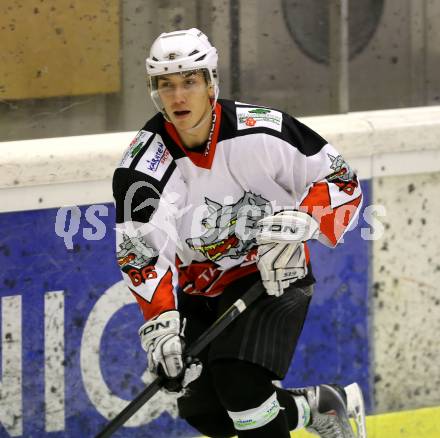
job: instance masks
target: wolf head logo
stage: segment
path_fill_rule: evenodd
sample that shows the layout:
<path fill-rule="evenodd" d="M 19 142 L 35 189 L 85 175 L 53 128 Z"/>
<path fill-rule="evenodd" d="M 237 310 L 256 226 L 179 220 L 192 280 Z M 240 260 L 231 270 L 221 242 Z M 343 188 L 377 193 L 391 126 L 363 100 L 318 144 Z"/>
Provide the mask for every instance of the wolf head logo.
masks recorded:
<path fill-rule="evenodd" d="M 331 182 L 337 185 L 340 191 L 343 191 L 348 194 L 352 195 L 358 186 L 357 178 L 355 173 L 341 155 L 335 156 L 330 155 L 332 154 L 327 154 L 331 162 L 331 168 L 334 172 L 326 177 L 327 181 Z"/>
<path fill-rule="evenodd" d="M 120 249 L 117 253 L 118 264 L 122 268 L 127 266 L 134 267 L 139 269 L 145 266 L 153 263 L 154 259 L 158 257 L 158 252 L 151 247 L 147 245 L 140 233 L 138 231 L 138 235 L 130 237 L 124 233 L 122 235 L 124 241 L 118 245 Z"/>
<path fill-rule="evenodd" d="M 272 214 L 272 208 L 268 200 L 251 192 L 245 192 L 243 196 L 234 204 L 223 205 L 205 197 L 205 202 L 208 208 L 208 215 L 201 222 L 206 231 L 199 237 L 187 239 L 186 242 L 190 248 L 201 253 L 208 259 L 215 262 L 227 257 L 237 259 L 244 255 L 255 244 L 254 233 L 256 223 L 262 218 L 267 215 Z"/>

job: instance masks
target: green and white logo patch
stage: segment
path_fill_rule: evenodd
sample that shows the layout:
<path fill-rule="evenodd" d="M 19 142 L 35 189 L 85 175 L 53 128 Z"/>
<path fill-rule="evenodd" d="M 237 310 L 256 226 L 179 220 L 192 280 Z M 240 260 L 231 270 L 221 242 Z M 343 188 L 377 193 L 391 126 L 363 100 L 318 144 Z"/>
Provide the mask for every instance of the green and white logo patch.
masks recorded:
<path fill-rule="evenodd" d="M 129 148 L 125 151 L 119 166 L 122 167 L 129 167 L 131 163 L 136 156 L 148 140 L 151 137 L 152 133 L 144 130 L 140 130 L 130 144 Z"/>
<path fill-rule="evenodd" d="M 248 129 L 256 127 L 265 127 L 277 130 L 277 131 L 281 132 L 282 124 L 282 113 L 278 111 L 265 108 L 239 107 L 237 109 L 237 129 L 239 130 Z"/>

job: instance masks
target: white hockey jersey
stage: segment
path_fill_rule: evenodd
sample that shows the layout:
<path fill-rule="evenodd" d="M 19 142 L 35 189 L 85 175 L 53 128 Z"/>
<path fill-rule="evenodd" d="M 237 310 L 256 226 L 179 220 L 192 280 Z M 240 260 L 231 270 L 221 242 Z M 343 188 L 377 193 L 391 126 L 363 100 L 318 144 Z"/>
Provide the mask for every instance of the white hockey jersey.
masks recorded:
<path fill-rule="evenodd" d="M 218 296 L 228 284 L 241 277 L 256 271 L 256 247 L 253 232 L 256 222 L 263 217 L 285 209 L 301 209 L 312 215 L 320 224 L 320 241 L 331 246 L 336 245 L 349 224 L 355 219 L 362 200 L 361 190 L 356 176 L 338 152 L 314 131 L 287 114 L 273 109 L 219 99 L 213 117 L 213 125 L 207 143 L 197 150 L 188 150 L 183 146 L 173 125 L 165 121 L 161 114 L 154 116 L 135 137 L 114 174 L 113 189 L 116 206 L 116 243 L 117 259 L 124 279 L 140 305 L 145 319 L 149 319 L 163 312 L 177 307 L 177 287 L 185 293 Z"/>

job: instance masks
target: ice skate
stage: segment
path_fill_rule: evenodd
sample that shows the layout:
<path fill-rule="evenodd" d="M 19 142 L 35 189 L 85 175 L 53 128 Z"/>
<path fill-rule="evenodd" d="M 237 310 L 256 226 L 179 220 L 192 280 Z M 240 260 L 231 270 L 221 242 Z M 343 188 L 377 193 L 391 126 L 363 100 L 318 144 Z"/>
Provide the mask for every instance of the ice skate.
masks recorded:
<path fill-rule="evenodd" d="M 289 390 L 292 394 L 305 396 L 310 406 L 311 412 L 311 420 L 306 429 L 310 432 L 323 438 L 366 438 L 365 418 L 363 398 L 359 386 L 355 383 L 344 388 L 338 385 L 329 385 L 325 384 L 313 387 L 309 387 Z M 352 428 L 348 418 L 353 417 L 356 423 L 356 433 Z"/>

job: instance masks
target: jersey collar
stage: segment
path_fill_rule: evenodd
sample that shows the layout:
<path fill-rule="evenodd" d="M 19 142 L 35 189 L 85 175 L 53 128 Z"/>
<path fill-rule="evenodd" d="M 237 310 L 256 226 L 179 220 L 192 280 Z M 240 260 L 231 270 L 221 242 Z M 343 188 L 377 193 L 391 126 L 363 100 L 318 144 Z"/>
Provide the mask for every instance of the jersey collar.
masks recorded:
<path fill-rule="evenodd" d="M 217 101 L 213 117 L 213 125 L 209 135 L 209 136 L 204 153 L 197 152 L 193 152 L 189 149 L 184 147 L 181 141 L 176 129 L 172 123 L 165 121 L 165 127 L 167 132 L 172 139 L 184 153 L 195 165 L 206 169 L 210 169 L 212 165 L 215 153 L 216 145 L 218 140 L 221 118 L 221 106 Z"/>

